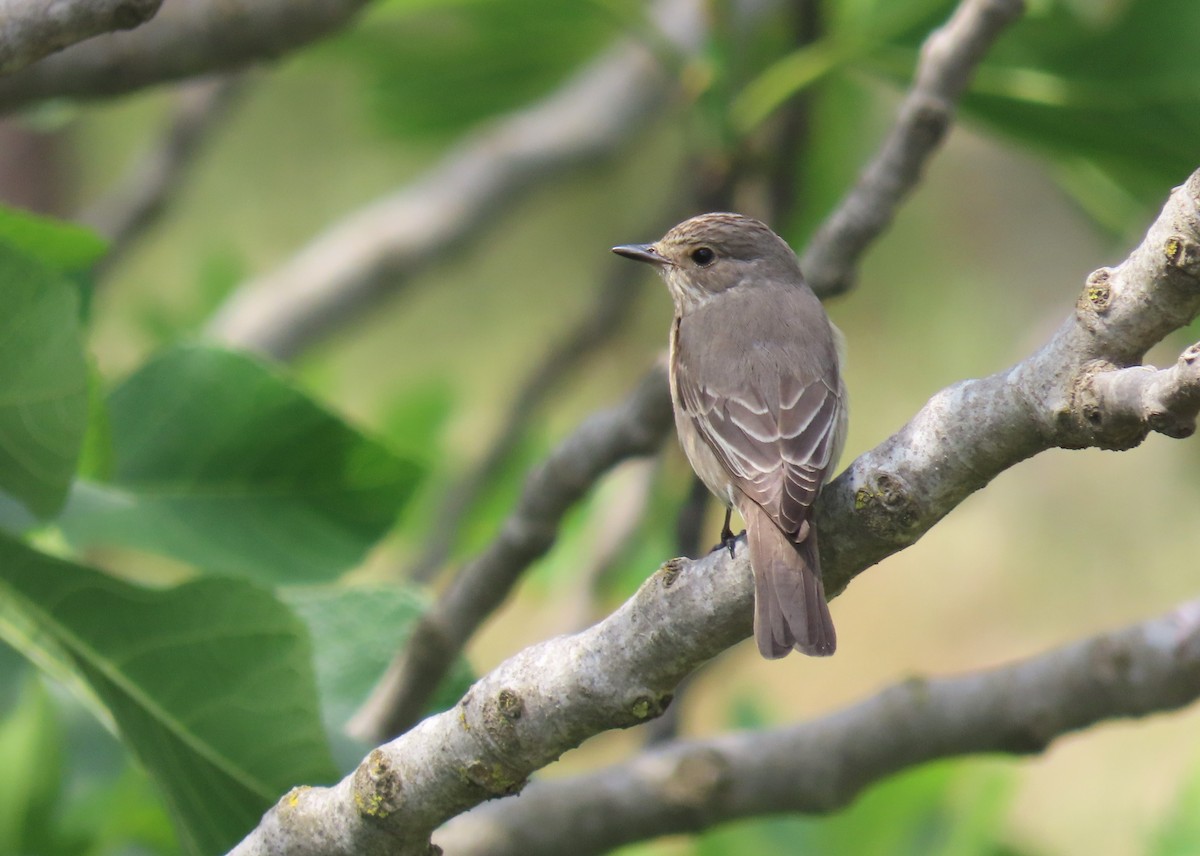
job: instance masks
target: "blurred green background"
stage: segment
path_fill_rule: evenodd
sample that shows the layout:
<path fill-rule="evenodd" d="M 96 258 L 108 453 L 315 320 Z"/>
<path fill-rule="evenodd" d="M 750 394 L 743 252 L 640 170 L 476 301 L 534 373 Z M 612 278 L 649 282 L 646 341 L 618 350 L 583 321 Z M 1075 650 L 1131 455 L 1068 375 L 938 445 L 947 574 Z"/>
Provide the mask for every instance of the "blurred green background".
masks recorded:
<path fill-rule="evenodd" d="M 615 243 L 650 240 L 688 213 L 704 169 L 768 160 L 778 108 L 802 110 L 809 132 L 796 151 L 796 204 L 776 225 L 799 250 L 880 141 L 909 80 L 921 38 L 953 8 L 948 2 L 825 0 L 808 46 L 787 43 L 788 3 L 744 26 L 715 28 L 702 51 L 675 69 L 685 84 L 638 133 L 597 163 L 562 175 L 501 206 L 480 232 L 291 364 L 298 388 L 416 465 L 423 477 L 393 528 L 345 578 L 357 584 L 393 584 L 422 553 L 444 491 L 485 453 L 516 391 L 567 327 L 590 309 Z M 893 226 L 869 252 L 854 291 L 827 304 L 848 339 L 851 430 L 843 462 L 883 441 L 943 385 L 1000 370 L 1037 349 L 1069 312 L 1089 271 L 1123 260 L 1172 188 L 1200 164 L 1200 5 L 1182 0 L 1038 0 L 988 58 L 947 142 Z M 418 178 L 476 124 L 543 97 L 615 39 L 646 31 L 639 5 L 620 2 L 391 1 L 374 4 L 348 31 L 249 76 L 242 97 L 212 134 L 162 216 L 100 280 L 88 317 L 87 348 L 107 389 L 167 347 L 197 340 L 218 305 L 248 278 L 274 269 L 326 227 L 382 194 Z M 909 549 L 865 573 L 832 605 L 841 643 L 835 659 L 764 662 L 744 644 L 705 669 L 681 700 L 684 735 L 808 719 L 851 703 L 910 675 L 954 674 L 1002 663 L 1162 612 L 1195 594 L 1200 538 L 1200 445 L 1154 436 L 1130 453 L 1052 451 L 1007 472 Z M 841 818 L 755 821 L 621 851 L 640 854 L 832 853 L 927 854 L 1183 854 L 1200 852 L 1200 715 L 1194 710 L 1104 726 L 1061 739 L 1039 758 L 951 761 L 912 771 L 872 790 Z M 0 763 L 26 786 L 0 790 L 0 837 L 38 853 L 175 853 L 180 846 L 146 778 L 70 693 L 0 646 Z M 671 533 L 690 475 L 672 441 L 659 460 L 622 464 L 569 516 L 559 543 L 470 644 L 468 662 L 480 674 L 526 645 L 599 619 L 676 550 Z M 664 349 L 671 304 L 660 282 L 648 273 L 631 274 L 632 311 L 619 330 L 540 407 L 455 542 L 451 570 L 488 542 L 511 505 L 526 470 L 590 412 L 618 401 Z M 37 134 L 51 154 L 38 167 L 55 187 L 50 212 L 67 218 L 104 195 L 167 122 L 177 94 L 166 86 L 98 104 L 47 104 L 8 122 L 6 133 Z M 92 546 L 86 560 L 126 578 L 177 581 L 194 576 L 186 557 Z M 543 773 L 561 776 L 624 757 L 645 739 L 638 729 L 599 736 Z M 730 204 L 763 216 L 765 203 L 753 180 L 733 183 Z M 285 600 L 302 618 L 323 615 L 319 594 L 297 589 Z M 1164 365 L 1198 335 L 1194 324 L 1150 354 Z M 712 19 L 729 24 L 736 4 L 713 0 Z M 412 613 L 424 595 L 406 588 L 396 609 Z M 334 740 L 338 763 L 351 763 L 361 748 Z M 375 642 L 377 661 L 394 645 L 394 632 Z M 65 549 L 51 526 L 42 546 Z M 42 838 L 4 833 L 38 825 Z"/>

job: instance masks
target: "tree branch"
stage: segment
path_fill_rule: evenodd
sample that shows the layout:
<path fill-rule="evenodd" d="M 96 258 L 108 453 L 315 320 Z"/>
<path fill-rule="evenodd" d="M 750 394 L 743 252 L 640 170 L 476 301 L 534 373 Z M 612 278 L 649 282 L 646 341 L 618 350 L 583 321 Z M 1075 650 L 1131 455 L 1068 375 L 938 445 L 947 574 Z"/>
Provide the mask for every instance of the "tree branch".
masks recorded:
<path fill-rule="evenodd" d="M 782 812 L 824 815 L 845 807 L 867 787 L 904 769 L 936 759 L 979 753 L 1029 754 L 1044 751 L 1056 738 L 1108 719 L 1143 716 L 1182 707 L 1200 698 L 1200 600 L 1191 601 L 1159 618 L 1074 643 L 1014 664 L 962 676 L 905 681 L 849 708 L 811 722 L 765 731 L 729 734 L 703 740 L 677 741 L 597 772 L 529 785 L 518 798 L 486 804 L 452 821 L 435 835 L 438 844 L 456 856 L 536 856 L 566 853 L 583 856 L 668 834 L 694 833 L 731 820 Z"/>
<path fill-rule="evenodd" d="M 427 853 L 431 830 L 475 803 L 518 791 L 531 773 L 599 731 L 636 724 L 661 713 L 677 683 L 697 666 L 750 634 L 753 592 L 745 550 L 740 545 L 734 558 L 719 550 L 698 561 L 670 561 L 613 615 L 583 633 L 550 640 L 522 651 L 477 682 L 454 709 L 426 719 L 404 735 L 372 752 L 356 772 L 332 788 L 297 789 L 287 795 L 234 853 Z M 825 567 L 834 592 L 881 557 L 914 541 L 960 500 L 998 472 L 1050 445 L 1128 447 L 1155 427 L 1149 413 L 1135 432 L 1129 429 L 1127 407 L 1118 414 L 1087 408 L 1078 381 L 1096 376 L 1096 362 L 1130 362 L 1173 329 L 1186 325 L 1200 310 L 1200 169 L 1174 193 L 1142 243 L 1121 266 L 1092 274 L 1074 313 L 1045 347 L 1011 370 L 944 389 L 898 434 L 860 458 L 822 494 L 818 504 Z M 1127 646 L 1097 661 L 1106 644 L 1078 647 L 1062 661 L 1076 663 L 1045 685 L 1067 684 L 1066 698 L 1115 699 L 1110 715 L 1169 707 L 1195 697 L 1200 649 L 1191 611 L 1182 638 L 1146 649 L 1151 663 L 1182 665 L 1153 686 L 1167 690 L 1118 704 L 1120 690 L 1136 690 L 1146 663 Z M 992 737 L 1010 751 L 1040 747 L 1058 730 L 1042 731 L 1044 710 L 1029 728 L 1012 730 L 1002 716 Z M 496 562 L 538 540 L 537 512 L 514 520 L 490 554 Z M 561 513 L 563 493 L 527 491 L 521 506 Z M 1192 383 L 1166 380 L 1149 385 L 1168 391 L 1154 400 L 1193 405 L 1192 395 L 1172 392 Z M 1040 686 L 1002 693 L 1004 699 L 1040 699 Z M 1073 712 L 1059 719 L 1063 731 L 1092 720 Z M 905 731 L 904 750 L 920 758 L 918 735 Z M 661 393 L 661 375 L 642 385 L 648 400 Z M 569 490 L 583 491 L 590 468 L 582 467 Z M 877 770 L 864 766 L 864 782 L 894 768 L 882 762 Z M 999 715 L 1009 708 L 998 704 L 978 707 L 979 715 Z M 558 457 L 559 467 L 589 445 L 581 441 L 575 452 Z M 761 795 L 765 811 L 785 808 Z M 615 432 L 595 422 L 596 439 Z M 467 618 L 476 621 L 483 613 L 476 602 Z M 451 638 L 457 625 L 446 623 L 442 639 Z M 966 699 L 980 696 L 979 688 L 959 693 Z M 1144 634 L 1149 642 L 1161 639 L 1161 630 Z"/>
<path fill-rule="evenodd" d="M 257 62 L 272 60 L 343 28 L 367 0 L 172 0 L 147 24 L 131 32 L 97 36 L 0 79 L 0 111 L 9 112 L 51 97 L 88 98 L 118 95 L 155 84 L 241 68 Z M 138 9 L 149 4 L 144 0 L 127 0 L 113 5 Z M 46 7 L 45 3 L 25 3 L 29 6 Z"/>
<path fill-rule="evenodd" d="M 127 30 L 135 28 L 152 18 L 162 4 L 162 0 L 69 0 L 65 2 L 41 3 L 24 0 L 0 0 L 0 74 L 12 73 L 50 54 L 87 39 L 116 30 Z"/>
<path fill-rule="evenodd" d="M 822 297 L 849 290 L 864 250 L 890 225 L 898 206 L 917 184 L 928 161 L 948 131 L 957 105 L 974 71 L 1000 34 L 1024 12 L 1024 0 L 964 0 L 944 26 L 933 33 L 923 44 L 914 83 L 903 100 L 896 123 L 850 193 L 815 234 L 800 262 L 809 285 Z"/>
<path fill-rule="evenodd" d="M 280 267 L 239 288 L 211 321 L 208 334 L 231 345 L 287 360 L 383 294 L 395 291 L 416 273 L 489 225 L 499 207 L 510 204 L 521 193 L 571 167 L 605 156 L 642 127 L 668 89 L 657 59 L 639 44 L 629 40 L 598 59 L 547 98 L 499 120 L 455 148 L 423 178 L 371 204 L 334 225 Z M 703 35 L 702 4 L 694 0 L 659 0 L 651 13 L 664 38 L 678 50 L 697 51 Z"/>

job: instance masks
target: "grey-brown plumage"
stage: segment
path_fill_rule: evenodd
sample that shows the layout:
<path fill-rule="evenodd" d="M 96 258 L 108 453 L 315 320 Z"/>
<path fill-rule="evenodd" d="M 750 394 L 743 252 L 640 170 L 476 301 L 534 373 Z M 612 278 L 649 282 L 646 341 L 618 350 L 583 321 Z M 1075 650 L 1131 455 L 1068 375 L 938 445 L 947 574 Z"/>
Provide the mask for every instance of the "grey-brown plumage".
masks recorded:
<path fill-rule="evenodd" d="M 735 507 L 746 522 L 750 559 L 755 575 L 755 635 L 760 652 L 769 659 L 786 655 L 793 648 L 814 656 L 832 655 L 837 641 L 822 586 L 812 505 L 839 457 L 846 427 L 846 398 L 840 375 L 838 337 L 816 297 L 804 282 L 796 256 L 785 242 L 760 221 L 735 214 L 713 213 L 686 220 L 653 244 L 615 247 L 617 253 L 655 265 L 664 278 L 676 306 L 671 335 L 670 378 L 677 428 L 685 454 L 704 484 L 729 507 Z"/>

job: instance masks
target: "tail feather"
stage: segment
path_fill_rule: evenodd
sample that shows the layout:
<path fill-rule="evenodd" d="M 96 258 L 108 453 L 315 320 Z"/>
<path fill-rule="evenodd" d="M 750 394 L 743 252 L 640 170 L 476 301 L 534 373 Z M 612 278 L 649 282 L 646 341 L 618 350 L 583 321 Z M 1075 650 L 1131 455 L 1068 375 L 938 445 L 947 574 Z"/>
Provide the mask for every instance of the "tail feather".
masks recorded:
<path fill-rule="evenodd" d="M 760 651 L 764 657 L 771 659 L 783 657 L 793 648 L 811 656 L 827 656 L 833 654 L 836 647 L 836 636 L 821 580 L 815 528 L 810 528 L 807 536 L 800 544 L 793 543 L 758 505 L 748 501 L 742 514 L 746 521 L 750 558 L 755 578 L 755 636 Z"/>

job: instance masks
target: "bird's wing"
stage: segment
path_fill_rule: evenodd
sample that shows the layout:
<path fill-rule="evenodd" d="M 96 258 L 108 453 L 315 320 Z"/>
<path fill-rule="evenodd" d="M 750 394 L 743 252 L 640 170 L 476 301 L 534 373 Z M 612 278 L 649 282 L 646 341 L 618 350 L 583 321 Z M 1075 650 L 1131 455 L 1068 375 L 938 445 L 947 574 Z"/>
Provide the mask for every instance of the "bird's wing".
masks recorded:
<path fill-rule="evenodd" d="M 801 377 L 786 371 L 761 373 L 734 389 L 712 389 L 690 369 L 686 358 L 676 360 L 676 384 L 683 411 L 732 476 L 738 488 L 767 512 L 781 529 L 799 543 L 807 536 L 809 512 L 831 464 L 841 403 L 836 377 Z"/>

